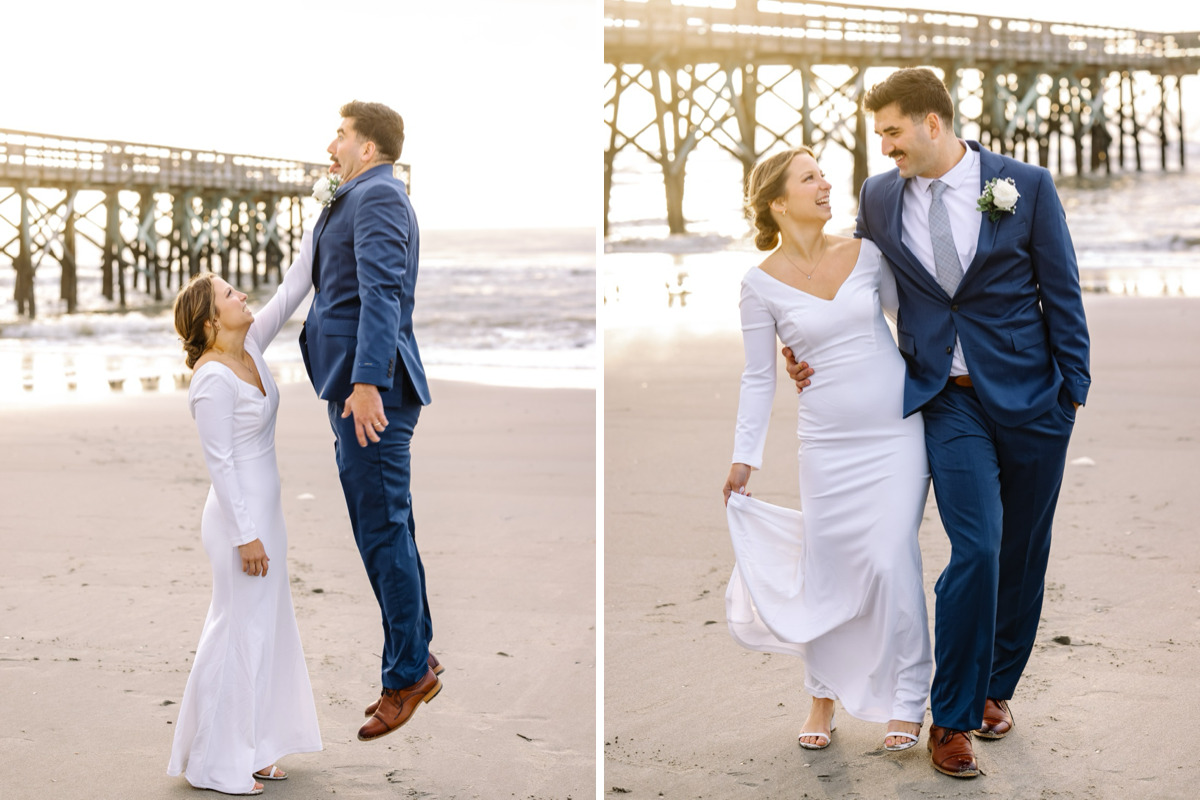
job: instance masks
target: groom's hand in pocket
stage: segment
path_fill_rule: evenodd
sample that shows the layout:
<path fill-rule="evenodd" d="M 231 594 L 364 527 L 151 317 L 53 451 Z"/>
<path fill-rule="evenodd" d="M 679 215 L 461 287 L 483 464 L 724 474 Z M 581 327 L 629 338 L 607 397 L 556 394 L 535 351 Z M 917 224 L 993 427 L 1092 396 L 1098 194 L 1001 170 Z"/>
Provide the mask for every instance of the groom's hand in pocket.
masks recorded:
<path fill-rule="evenodd" d="M 790 347 L 784 347 L 781 351 L 786 360 L 786 368 L 789 375 L 796 384 L 798 394 L 811 383 L 809 379 L 814 372 L 806 362 L 797 362 Z"/>

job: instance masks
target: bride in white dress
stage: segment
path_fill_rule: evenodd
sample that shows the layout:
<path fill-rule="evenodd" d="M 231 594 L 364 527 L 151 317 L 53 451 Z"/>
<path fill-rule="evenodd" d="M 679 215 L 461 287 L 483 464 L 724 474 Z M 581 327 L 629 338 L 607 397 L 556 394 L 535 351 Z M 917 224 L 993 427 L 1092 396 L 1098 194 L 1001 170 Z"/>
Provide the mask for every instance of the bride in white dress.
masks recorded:
<path fill-rule="evenodd" d="M 322 750 L 314 702 L 291 598 L 287 567 L 287 540 L 274 442 L 279 393 L 262 354 L 311 289 L 311 233 L 305 233 L 299 257 L 268 304 L 255 317 L 246 306 L 246 296 L 213 274 L 198 275 L 181 291 L 175 302 L 175 324 L 194 372 L 188 396 L 212 482 L 201 519 L 201 535 L 213 572 L 213 594 L 179 712 L 167 774 L 184 774 L 192 786 L 233 794 L 261 794 L 261 780 L 283 780 L 288 776 L 274 764 L 284 755 Z"/>
<path fill-rule="evenodd" d="M 798 655 L 805 663 L 805 685 L 814 702 L 798 739 L 805 749 L 822 749 L 831 743 L 835 698 L 855 718 L 886 724 L 885 748 L 903 750 L 917 744 L 929 691 L 932 663 L 917 534 L 930 484 L 921 415 L 902 418 L 905 365 L 884 318 L 883 307 L 896 312 L 896 289 L 887 263 L 871 241 L 825 235 L 830 189 L 810 149 L 800 148 L 767 158 L 753 170 L 747 195 L 758 229 L 757 248 L 775 251 L 743 278 L 740 304 L 746 364 L 742 379 L 733 462 L 724 490 L 736 564 L 727 595 L 727 616 L 734 639 L 749 649 Z M 777 338 L 817 369 L 799 397 L 800 512 L 752 500 L 746 488 L 752 470 L 760 467 L 777 377 Z"/>

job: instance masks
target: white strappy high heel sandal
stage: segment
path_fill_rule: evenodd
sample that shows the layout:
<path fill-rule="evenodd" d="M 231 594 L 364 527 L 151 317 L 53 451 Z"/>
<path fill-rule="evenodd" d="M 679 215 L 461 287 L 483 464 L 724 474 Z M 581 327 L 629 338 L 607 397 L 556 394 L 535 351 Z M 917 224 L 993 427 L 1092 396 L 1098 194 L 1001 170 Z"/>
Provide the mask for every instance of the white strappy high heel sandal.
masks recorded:
<path fill-rule="evenodd" d="M 919 740 L 920 732 L 914 734 L 902 731 L 887 731 L 885 734 L 885 740 L 890 737 L 905 738 L 909 740 L 896 745 L 884 745 L 884 750 L 895 752 L 903 751 L 911 748 L 916 745 Z"/>
<path fill-rule="evenodd" d="M 802 748 L 810 750 L 822 750 L 828 747 L 831 742 L 831 733 L 836 730 L 836 726 L 835 722 L 836 712 L 831 716 L 830 723 L 830 734 L 826 734 L 822 732 L 809 732 L 801 731 L 798 735 L 799 744 Z M 820 744 L 812 744 L 801 741 L 805 737 L 815 737 L 825 740 Z"/>

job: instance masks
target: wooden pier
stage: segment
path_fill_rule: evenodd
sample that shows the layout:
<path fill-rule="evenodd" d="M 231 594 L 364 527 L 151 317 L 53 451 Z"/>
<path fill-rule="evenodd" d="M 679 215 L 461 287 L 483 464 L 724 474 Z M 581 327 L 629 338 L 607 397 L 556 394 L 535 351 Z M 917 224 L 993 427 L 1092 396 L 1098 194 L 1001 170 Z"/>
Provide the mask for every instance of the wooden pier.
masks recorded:
<path fill-rule="evenodd" d="M 1034 161 L 1062 173 L 1143 169 L 1142 145 L 1155 144 L 1161 170 L 1185 167 L 1181 77 L 1200 71 L 1200 32 L 1160 33 L 966 13 L 773 0 L 731 0 L 727 3 L 605 0 L 606 120 L 608 139 L 605 155 L 605 229 L 607 233 L 614 163 L 620 153 L 633 150 L 657 164 L 663 174 L 668 226 L 672 233 L 684 232 L 684 178 L 688 156 L 707 138 L 742 163 L 745 176 L 763 154 L 781 147 L 807 143 L 819 154 L 831 143 L 853 154 L 855 190 L 867 178 L 868 122 L 861 102 L 867 69 L 926 65 L 941 71 L 957 107 L 956 128 L 995 151 Z"/>
<path fill-rule="evenodd" d="M 256 288 L 297 254 L 303 230 L 302 204 L 316 179 L 328 171 L 327 164 L 135 143 L 106 141 L 0 129 L 0 255 L 8 258 L 16 272 L 14 296 L 19 314 L 35 317 L 37 308 L 34 286 L 38 267 L 48 258 L 61 264 L 60 296 L 68 313 L 78 310 L 78 247 L 82 239 L 100 251 L 101 291 L 105 299 L 126 307 L 130 292 L 138 291 L 159 302 L 172 287 L 179 288 L 197 271 L 212 270 L 238 288 Z M 397 175 L 408 182 L 408 166 L 397 164 Z"/>

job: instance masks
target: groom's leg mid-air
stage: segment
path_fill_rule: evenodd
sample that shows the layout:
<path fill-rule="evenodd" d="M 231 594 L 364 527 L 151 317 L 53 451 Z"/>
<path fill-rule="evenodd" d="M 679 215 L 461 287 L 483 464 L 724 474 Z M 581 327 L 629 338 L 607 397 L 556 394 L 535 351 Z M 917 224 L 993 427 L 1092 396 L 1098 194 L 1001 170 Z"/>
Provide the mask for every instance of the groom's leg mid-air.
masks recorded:
<path fill-rule="evenodd" d="M 428 650 L 432 629 L 425 588 L 424 571 L 416 543 L 409 488 L 411 439 L 421 407 L 416 403 L 388 410 L 389 427 L 380 433 L 380 441 L 362 449 L 357 442 L 352 421 L 342 419 L 337 404 L 330 403 L 330 419 L 336 434 L 337 461 L 355 539 L 381 612 L 384 635 L 381 697 L 367 708 L 369 718 L 357 735 L 362 742 L 383 737 L 406 723 L 423 702 L 428 703 L 442 689 L 437 674 L 444 670 Z"/>

